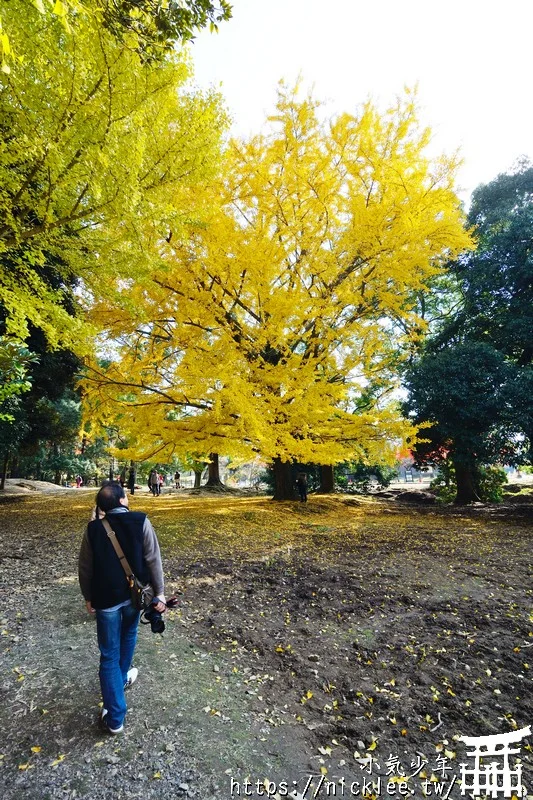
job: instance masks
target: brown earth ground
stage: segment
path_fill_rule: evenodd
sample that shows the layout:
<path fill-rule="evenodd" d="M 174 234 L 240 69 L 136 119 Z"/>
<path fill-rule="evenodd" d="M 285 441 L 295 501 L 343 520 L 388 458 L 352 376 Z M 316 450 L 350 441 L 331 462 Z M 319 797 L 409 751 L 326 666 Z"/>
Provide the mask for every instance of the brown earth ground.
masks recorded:
<path fill-rule="evenodd" d="M 460 796 L 461 763 L 470 763 L 460 737 L 512 732 L 533 723 L 532 507 L 527 498 L 515 506 L 454 509 L 413 506 L 372 498 L 310 496 L 309 502 L 276 504 L 264 497 L 134 496 L 130 505 L 149 514 L 161 540 L 169 592 L 180 590 L 180 609 L 169 614 L 163 639 L 142 628 L 136 658 L 141 675 L 128 694 L 129 713 L 124 735 L 106 738 L 95 725 L 99 696 L 94 621 L 87 615 L 77 587 L 76 556 L 93 493 L 71 492 L 56 495 L 6 496 L 0 504 L 0 697 L 0 793 L 5 800 L 127 798 L 169 799 L 195 797 L 217 800 L 248 796 L 341 797 L 387 797 Z M 528 738 L 522 741 L 523 782 L 533 797 L 533 761 Z"/>

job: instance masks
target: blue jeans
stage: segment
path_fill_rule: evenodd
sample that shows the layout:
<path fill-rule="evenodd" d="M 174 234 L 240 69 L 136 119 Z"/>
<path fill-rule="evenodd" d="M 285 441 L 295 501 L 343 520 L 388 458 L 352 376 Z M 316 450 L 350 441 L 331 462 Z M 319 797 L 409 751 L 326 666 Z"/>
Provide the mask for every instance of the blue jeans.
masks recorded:
<path fill-rule="evenodd" d="M 123 724 L 127 708 L 124 692 L 124 687 L 131 664 L 136 643 L 140 613 L 131 604 L 114 610 L 101 609 L 96 611 L 98 645 L 100 650 L 100 664 L 99 673 L 103 703 L 108 712 L 106 720 L 110 728 L 117 728 Z"/>

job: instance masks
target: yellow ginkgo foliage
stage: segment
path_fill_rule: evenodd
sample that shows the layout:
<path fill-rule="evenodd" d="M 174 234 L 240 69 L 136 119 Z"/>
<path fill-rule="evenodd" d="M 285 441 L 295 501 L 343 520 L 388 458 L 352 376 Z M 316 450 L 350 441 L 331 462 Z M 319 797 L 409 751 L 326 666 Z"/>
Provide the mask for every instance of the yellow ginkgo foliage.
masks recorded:
<path fill-rule="evenodd" d="M 187 84 L 191 74 L 189 60 L 182 54 L 170 54 L 157 65 L 146 64 L 126 41 L 113 35 L 97 14 L 98 3 L 14 0 L 2 4 L 0 27 L 0 59 L 10 46 L 17 55 L 12 68 L 0 69 L 0 295 L 6 334 L 25 340 L 32 326 L 43 331 L 50 346 L 85 351 L 90 336 L 84 324 L 84 308 L 95 297 L 112 289 L 115 277 L 131 278 L 151 260 L 140 229 L 152 228 L 155 236 L 167 235 L 170 225 L 176 229 L 190 208 L 188 194 L 199 179 L 205 180 L 217 162 L 226 116 L 216 92 L 200 93 Z"/>
<path fill-rule="evenodd" d="M 357 113 L 322 122 L 318 104 L 282 87 L 268 133 L 228 145 L 222 177 L 196 193 L 197 221 L 189 225 L 187 236 L 177 236 L 161 244 L 161 262 L 156 274 L 132 287 L 126 304 L 101 304 L 95 311 L 95 320 L 115 344 L 110 366 L 92 364 L 85 386 L 91 417 L 102 422 L 121 414 L 121 425 L 134 445 L 130 453 L 140 453 L 138 443 L 179 450 L 230 452 L 248 447 L 276 464 L 279 497 L 284 497 L 284 466 L 294 459 L 304 463 L 333 464 L 351 457 L 381 459 L 389 457 L 395 442 L 404 441 L 415 433 L 393 404 L 386 404 L 382 396 L 395 385 L 395 372 L 401 355 L 424 327 L 416 312 L 416 297 L 425 292 L 445 261 L 471 245 L 453 187 L 456 159 L 429 160 L 424 151 L 430 134 L 418 126 L 415 104 L 409 93 L 383 114 L 369 102 Z"/>

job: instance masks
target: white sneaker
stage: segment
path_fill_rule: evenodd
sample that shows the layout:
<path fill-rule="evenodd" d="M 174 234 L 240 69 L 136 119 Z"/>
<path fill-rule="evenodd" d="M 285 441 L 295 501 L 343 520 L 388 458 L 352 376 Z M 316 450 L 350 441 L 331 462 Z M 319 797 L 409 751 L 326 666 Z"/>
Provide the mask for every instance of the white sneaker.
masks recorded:
<path fill-rule="evenodd" d="M 125 689 L 131 686 L 136 680 L 138 676 L 138 669 L 134 667 L 132 667 L 127 673 L 127 678 L 125 683 L 124 686 Z"/>
<path fill-rule="evenodd" d="M 111 728 L 108 723 L 106 719 L 108 713 L 108 709 L 102 708 L 100 716 L 100 723 L 103 728 L 107 731 L 113 735 L 118 734 L 122 732 L 124 728 L 123 724 L 116 728 Z"/>

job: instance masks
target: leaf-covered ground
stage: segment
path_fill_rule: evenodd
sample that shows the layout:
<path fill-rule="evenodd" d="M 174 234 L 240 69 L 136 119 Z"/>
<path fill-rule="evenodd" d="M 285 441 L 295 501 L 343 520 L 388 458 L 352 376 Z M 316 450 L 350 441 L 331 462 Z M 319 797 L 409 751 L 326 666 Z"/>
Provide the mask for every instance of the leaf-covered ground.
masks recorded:
<path fill-rule="evenodd" d="M 516 730 L 533 723 L 533 661 L 531 508 L 453 510 L 410 508 L 370 499 L 311 497 L 309 503 L 276 504 L 263 497 L 134 496 L 132 507 L 149 512 L 162 544 L 169 589 L 182 591 L 179 611 L 171 613 L 163 640 L 142 629 L 137 654 L 140 678 L 129 694 L 126 732 L 120 739 L 102 736 L 94 722 L 98 707 L 97 653 L 94 624 L 85 612 L 75 578 L 77 550 L 92 499 L 90 491 L 62 496 L 17 498 L 0 504 L 1 602 L 1 699 L 0 790 L 6 800 L 44 798 L 217 798 L 280 795 L 296 790 L 305 798 L 364 796 L 436 795 L 460 798 L 460 764 L 468 761 L 461 735 L 479 736 Z M 523 782 L 533 795 L 533 771 L 528 739 L 522 742 Z"/>

